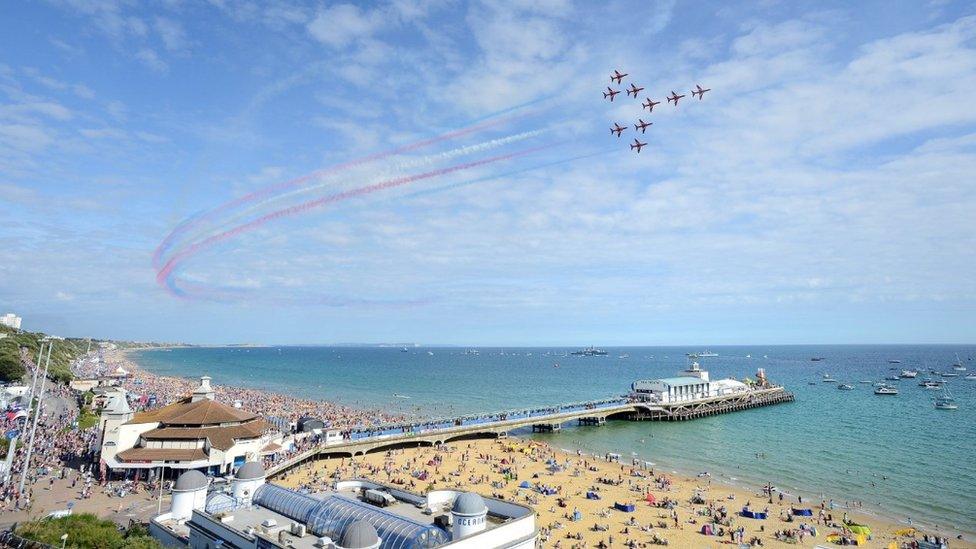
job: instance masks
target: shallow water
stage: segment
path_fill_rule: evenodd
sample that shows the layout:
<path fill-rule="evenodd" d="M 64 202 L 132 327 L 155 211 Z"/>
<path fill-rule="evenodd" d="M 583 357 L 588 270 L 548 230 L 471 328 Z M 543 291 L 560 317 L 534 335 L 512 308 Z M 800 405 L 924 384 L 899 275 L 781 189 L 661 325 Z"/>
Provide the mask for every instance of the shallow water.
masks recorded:
<path fill-rule="evenodd" d="M 772 482 L 785 491 L 819 499 L 821 493 L 838 502 L 862 500 L 866 509 L 882 510 L 891 515 L 976 533 L 976 382 L 957 377 L 947 381 L 961 408 L 955 411 L 934 410 L 931 400 L 939 392 L 924 390 L 916 385 L 931 369 L 949 372 L 958 352 L 971 372 L 976 370 L 976 346 L 741 346 L 710 348 L 721 356 L 700 360 L 713 378 L 754 376 L 757 367 L 795 393 L 797 402 L 677 423 L 613 421 L 602 427 L 567 427 L 559 434 L 534 435 L 563 448 L 637 455 L 662 467 L 688 473 L 706 471 L 727 481 L 754 484 Z M 477 355 L 450 348 L 400 348 L 271 347 L 267 348 L 199 348 L 141 351 L 134 356 L 141 365 L 158 374 L 192 377 L 207 374 L 218 384 L 242 385 L 412 414 L 445 415 L 501 410 L 600 398 L 625 393 L 634 379 L 671 376 L 688 365 L 684 354 L 702 349 L 668 347 L 608 348 L 608 357 L 571 357 L 567 348 L 481 348 Z M 918 368 L 920 379 L 898 381 L 899 396 L 874 396 L 872 387 L 858 380 L 877 381 L 892 373 L 891 368 Z M 824 371 L 856 388 L 845 392 L 819 381 Z"/>

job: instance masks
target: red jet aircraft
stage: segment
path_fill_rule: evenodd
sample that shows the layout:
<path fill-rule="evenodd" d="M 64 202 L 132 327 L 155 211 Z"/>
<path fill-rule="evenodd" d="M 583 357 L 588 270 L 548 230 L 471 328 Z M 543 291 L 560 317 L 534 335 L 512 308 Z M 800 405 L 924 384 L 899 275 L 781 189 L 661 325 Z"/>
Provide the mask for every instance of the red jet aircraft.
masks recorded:
<path fill-rule="evenodd" d="M 617 70 L 615 69 L 613 74 L 612 74 L 610 78 L 611 82 L 612 82 L 616 81 L 617 85 L 622 83 L 622 78 L 629 75 L 626 73 L 621 73 Z"/>
<path fill-rule="evenodd" d="M 611 134 L 617 133 L 616 134 L 618 138 L 620 137 L 622 133 L 626 128 L 621 126 L 617 123 L 614 123 L 614 127 L 611 127 L 610 130 Z"/>
<path fill-rule="evenodd" d="M 603 93 L 605 99 L 608 98 L 612 102 L 614 99 L 615 95 L 619 94 L 621 92 L 618 90 L 614 90 L 609 87 L 606 89 L 609 91 Z"/>
<path fill-rule="evenodd" d="M 648 100 L 644 103 L 642 105 L 643 108 L 647 108 L 650 112 L 653 112 L 653 109 L 655 105 L 660 104 L 660 102 L 657 102 L 653 101 L 649 98 L 646 99 Z"/>
<path fill-rule="evenodd" d="M 671 96 L 666 99 L 669 103 L 673 101 L 676 107 L 678 104 L 678 100 L 681 98 L 685 97 L 685 95 L 678 95 L 673 90 Z"/>
<path fill-rule="evenodd" d="M 638 95 L 638 93 L 644 89 L 643 87 L 638 87 L 633 83 L 631 83 L 631 86 L 629 90 L 627 90 L 627 95 L 629 95 L 633 94 L 634 98 L 636 99 Z"/>
<path fill-rule="evenodd" d="M 694 90 L 691 92 L 693 97 L 697 94 L 699 100 L 701 100 L 705 92 L 710 91 L 710 88 L 704 89 L 699 85 L 696 85 L 697 90 Z"/>
<path fill-rule="evenodd" d="M 642 134 L 645 133 L 647 127 L 648 127 L 654 123 L 652 122 L 645 122 L 641 119 L 639 119 L 639 124 L 635 124 L 635 131 L 641 131 Z"/>
<path fill-rule="evenodd" d="M 647 143 L 644 143 L 640 142 L 635 138 L 634 142 L 635 143 L 630 145 L 631 150 L 635 149 L 636 147 L 637 153 L 639 153 L 642 147 L 647 145 Z"/>

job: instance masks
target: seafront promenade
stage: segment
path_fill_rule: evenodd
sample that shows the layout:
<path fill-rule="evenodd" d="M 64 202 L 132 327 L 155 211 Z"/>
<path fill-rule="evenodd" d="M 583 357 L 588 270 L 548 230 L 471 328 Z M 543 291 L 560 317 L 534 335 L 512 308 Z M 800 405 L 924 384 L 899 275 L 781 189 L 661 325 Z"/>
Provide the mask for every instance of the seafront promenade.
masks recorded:
<path fill-rule="evenodd" d="M 535 431 L 558 431 L 564 423 L 575 421 L 580 425 L 602 425 L 609 419 L 664 421 L 689 419 L 793 401 L 793 394 L 778 385 L 725 395 L 665 404 L 642 401 L 624 397 L 566 404 L 538 409 L 509 411 L 415 423 L 380 426 L 343 432 L 332 438 L 328 433 L 321 443 L 269 468 L 269 476 L 280 474 L 311 459 L 319 457 L 355 456 L 373 452 L 405 447 L 438 446 L 452 441 L 476 438 L 505 438 L 512 431 L 530 427 Z"/>

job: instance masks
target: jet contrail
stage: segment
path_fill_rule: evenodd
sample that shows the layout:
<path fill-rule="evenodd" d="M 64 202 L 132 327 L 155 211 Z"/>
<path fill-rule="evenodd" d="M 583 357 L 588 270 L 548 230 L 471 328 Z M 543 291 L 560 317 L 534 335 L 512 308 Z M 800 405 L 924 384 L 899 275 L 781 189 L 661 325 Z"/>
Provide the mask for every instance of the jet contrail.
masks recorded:
<path fill-rule="evenodd" d="M 410 198 L 428 195 L 446 191 L 474 184 L 544 168 L 602 155 L 619 150 L 615 147 L 600 151 L 535 165 L 524 168 L 477 178 L 471 180 L 454 183 L 438 187 L 411 192 L 401 196 L 400 198 Z"/>
<path fill-rule="evenodd" d="M 165 289 L 170 288 L 167 279 L 176 267 L 190 257 L 209 247 L 259 227 L 269 222 L 303 213 L 313 209 L 352 198 L 434 177 L 523 156 L 548 148 L 553 145 L 545 145 L 439 169 L 419 174 L 392 179 L 327 196 L 269 213 L 256 219 L 212 236 L 188 246 L 172 256 L 158 272 L 156 277 L 157 283 Z"/>
<path fill-rule="evenodd" d="M 419 149 L 439 142 L 457 138 L 531 115 L 531 112 L 476 124 L 447 133 L 355 159 L 313 172 L 295 179 L 267 186 L 225 203 L 201 214 L 197 214 L 180 224 L 162 241 L 153 254 L 152 263 L 158 270 L 163 255 L 173 244 L 176 239 L 194 225 L 208 220 L 227 210 L 277 192 L 300 185 L 314 178 L 378 160 L 390 156 Z M 539 101 L 532 101 L 499 112 L 507 112 L 525 107 Z"/>
<path fill-rule="evenodd" d="M 415 159 L 409 159 L 394 165 L 386 174 L 382 172 L 372 178 L 372 180 L 384 180 L 395 176 L 409 169 L 420 167 L 426 167 L 461 156 L 479 153 L 535 137 L 549 131 L 549 129 L 538 129 L 495 139 L 476 144 L 456 148 L 445 152 L 428 155 Z M 238 223 L 243 219 L 273 203 L 283 201 L 291 197 L 308 193 L 327 187 L 339 185 L 340 181 L 325 181 L 314 184 L 306 185 L 298 189 L 274 195 L 258 201 L 230 217 L 217 223 L 212 226 L 204 227 L 194 235 L 190 235 L 180 240 L 189 243 L 194 241 L 208 233 L 226 226 Z M 190 229 L 182 231 L 185 233 Z"/>

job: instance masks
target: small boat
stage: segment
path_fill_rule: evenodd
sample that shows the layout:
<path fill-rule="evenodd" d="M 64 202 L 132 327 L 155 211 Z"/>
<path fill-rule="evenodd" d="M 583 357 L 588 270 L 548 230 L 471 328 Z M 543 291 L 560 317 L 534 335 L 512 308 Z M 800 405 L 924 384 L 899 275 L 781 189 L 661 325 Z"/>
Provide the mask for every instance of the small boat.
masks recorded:
<path fill-rule="evenodd" d="M 898 389 L 892 386 L 885 384 L 880 384 L 875 388 L 874 395 L 898 395 Z"/>
<path fill-rule="evenodd" d="M 822 377 L 822 382 L 827 383 L 835 383 L 838 381 L 835 379 L 831 378 L 829 373 L 824 373 Z"/>
<path fill-rule="evenodd" d="M 888 363 L 893 364 L 899 364 L 902 362 L 899 360 L 895 359 L 892 359 L 888 360 Z"/>
<path fill-rule="evenodd" d="M 874 383 L 870 380 L 860 380 L 859 383 L 864 384 L 869 384 Z"/>
<path fill-rule="evenodd" d="M 817 385 L 817 383 L 813 381 L 809 382 L 808 381 L 808 385 Z"/>
<path fill-rule="evenodd" d="M 924 381 L 920 384 L 924 389 L 931 390 L 937 390 L 943 386 L 943 383 L 929 380 L 928 381 Z"/>
<path fill-rule="evenodd" d="M 967 369 L 963 364 L 957 352 L 956 357 L 956 361 L 952 366 L 953 370 L 958 371 L 966 371 Z"/>
<path fill-rule="evenodd" d="M 935 399 L 934 403 L 935 409 L 946 410 L 955 410 L 959 408 L 947 387 L 943 387 L 943 391 L 941 395 Z"/>
<path fill-rule="evenodd" d="M 955 372 L 942 372 L 940 375 L 943 377 L 958 377 L 959 374 Z"/>
<path fill-rule="evenodd" d="M 813 357 L 812 356 L 811 361 L 817 362 L 825 360 L 824 359 L 824 357 Z"/>
<path fill-rule="evenodd" d="M 752 358 L 751 355 L 752 354 L 747 354 L 745 358 L 749 358 L 750 359 Z"/>
<path fill-rule="evenodd" d="M 433 356 L 435 354 L 431 351 L 427 351 L 427 353 L 429 356 Z"/>
<path fill-rule="evenodd" d="M 969 380 L 971 381 L 976 380 L 976 374 L 969 374 L 964 377 L 965 380 Z"/>
<path fill-rule="evenodd" d="M 913 379 L 917 377 L 918 373 L 918 372 L 914 370 L 910 370 L 906 369 L 901 371 L 900 376 L 902 378 Z"/>
<path fill-rule="evenodd" d="M 838 387 L 839 390 L 853 390 L 854 386 L 850 384 L 839 384 Z"/>
<path fill-rule="evenodd" d="M 894 376 L 889 376 L 885 377 L 885 380 L 890 381 L 900 381 L 901 378 L 898 376 L 892 375 Z"/>
<path fill-rule="evenodd" d="M 630 358 L 630 355 L 628 354 L 623 354 L 618 356 L 618 359 L 626 359 Z"/>

